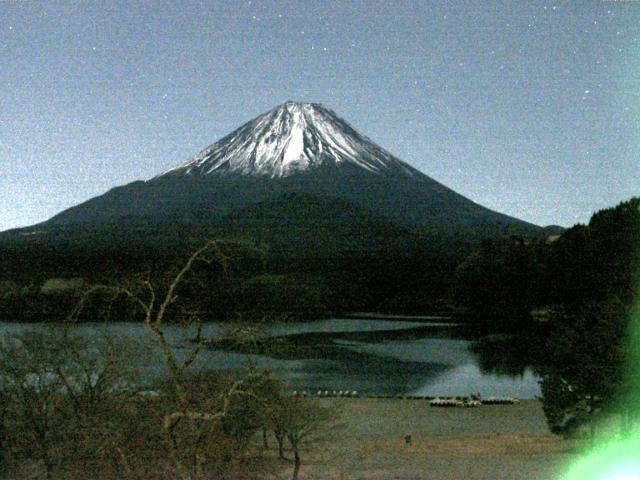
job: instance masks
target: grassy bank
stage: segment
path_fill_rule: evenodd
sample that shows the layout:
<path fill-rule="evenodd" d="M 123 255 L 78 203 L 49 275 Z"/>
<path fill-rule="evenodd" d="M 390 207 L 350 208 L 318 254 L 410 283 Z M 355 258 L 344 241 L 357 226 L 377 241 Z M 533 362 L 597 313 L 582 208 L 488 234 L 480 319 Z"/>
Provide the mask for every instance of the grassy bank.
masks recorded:
<path fill-rule="evenodd" d="M 302 478 L 315 479 L 413 479 L 448 480 L 452 479 L 479 480 L 546 480 L 556 478 L 569 458 L 576 452 L 579 444 L 562 440 L 550 434 L 539 401 L 527 400 L 515 405 L 488 406 L 466 409 L 457 408 L 447 409 L 429 407 L 428 402 L 392 399 L 360 399 L 323 399 L 325 403 L 338 404 L 339 415 L 336 426 L 314 446 L 302 471 Z M 405 435 L 411 435 L 411 444 L 405 442 Z"/>

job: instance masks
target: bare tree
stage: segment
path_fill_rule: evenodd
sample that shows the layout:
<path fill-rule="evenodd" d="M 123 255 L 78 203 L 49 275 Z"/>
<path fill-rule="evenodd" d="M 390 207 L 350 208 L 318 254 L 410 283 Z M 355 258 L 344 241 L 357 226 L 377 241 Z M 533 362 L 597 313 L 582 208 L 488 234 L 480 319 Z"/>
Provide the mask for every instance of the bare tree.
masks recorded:
<path fill-rule="evenodd" d="M 183 480 L 210 477 L 211 461 L 217 442 L 231 441 L 236 447 L 236 454 L 249 443 L 250 436 L 260 428 L 267 425 L 275 432 L 279 445 L 280 455 L 284 456 L 284 438 L 288 439 L 294 455 L 294 479 L 297 479 L 301 463 L 301 449 L 328 417 L 328 410 L 312 402 L 301 402 L 299 398 L 281 397 L 277 382 L 255 373 L 251 363 L 249 375 L 241 379 L 226 379 L 208 388 L 203 388 L 204 384 L 190 385 L 186 373 L 197 357 L 205 342 L 202 336 L 202 324 L 198 315 L 188 314 L 190 326 L 195 324 L 196 334 L 186 354 L 179 357 L 172 348 L 166 335 L 166 323 L 177 311 L 178 292 L 191 281 L 195 263 L 214 264 L 221 268 L 223 274 L 227 275 L 229 262 L 215 241 L 209 241 L 194 252 L 163 288 L 159 288 L 147 277 L 140 277 L 121 285 L 93 285 L 85 291 L 71 315 L 71 320 L 76 320 L 91 298 L 98 295 L 108 298 L 110 306 L 118 298 L 126 298 L 142 312 L 144 324 L 156 340 L 168 371 L 170 384 L 174 395 L 169 398 L 161 398 L 157 405 L 161 408 L 162 427 L 166 441 L 166 447 L 159 446 L 167 456 L 175 469 L 175 476 Z M 125 470 L 133 472 L 132 464 L 123 450 L 119 450 Z M 256 335 L 238 335 L 240 342 L 256 342 Z M 223 444 L 218 443 L 221 455 L 226 455 Z"/>
<path fill-rule="evenodd" d="M 111 302 L 123 294 L 144 312 L 144 324 L 155 337 L 157 342 L 161 349 L 180 403 L 186 406 L 187 402 L 183 386 L 184 373 L 196 358 L 202 346 L 202 324 L 198 315 L 194 319 L 196 326 L 196 336 L 192 347 L 184 359 L 180 361 L 170 347 L 163 329 L 168 308 L 178 300 L 177 291 L 196 262 L 213 263 L 218 263 L 226 273 L 228 266 L 227 257 L 223 254 L 216 242 L 212 240 L 207 242 L 193 253 L 171 281 L 163 295 L 158 290 L 147 277 L 134 280 L 130 285 L 94 285 L 85 292 L 69 317 L 75 321 L 93 295 L 101 293 L 111 294 Z M 213 257 L 207 256 L 213 252 Z"/>
<path fill-rule="evenodd" d="M 322 406 L 314 399 L 292 396 L 286 396 L 279 399 L 278 403 L 271 406 L 271 418 L 273 431 L 278 441 L 280 458 L 284 458 L 284 448 L 283 441 L 285 437 L 289 442 L 293 456 L 294 467 L 291 480 L 297 480 L 302 462 L 301 458 L 303 447 L 311 443 L 322 430 L 328 426 L 330 420 L 335 416 L 335 412 L 329 407 Z"/>
<path fill-rule="evenodd" d="M 123 395 L 121 388 L 129 379 L 129 372 L 123 358 L 132 359 L 132 351 L 121 343 L 116 347 L 108 338 L 75 334 L 55 328 L 23 333 L 6 338 L 0 343 L 0 383 L 3 443 L 9 449 L 13 460 L 36 458 L 44 465 L 45 478 L 50 478 L 59 465 L 82 465 L 84 461 L 100 462 L 111 456 L 112 426 L 118 417 L 111 412 L 118 412 Z"/>
<path fill-rule="evenodd" d="M 245 389 L 243 380 L 234 381 L 224 393 L 220 394 L 215 411 L 195 409 L 186 387 L 185 373 L 196 359 L 203 345 L 202 330 L 202 322 L 197 314 L 192 320 L 196 327 L 196 335 L 189 350 L 183 359 L 179 359 L 167 340 L 164 327 L 167 320 L 169 308 L 178 300 L 178 291 L 197 262 L 221 266 L 224 275 L 228 270 L 228 258 L 223 254 L 216 241 L 211 240 L 195 251 L 171 280 L 164 292 L 159 289 L 147 278 L 139 278 L 127 285 L 94 285 L 85 292 L 70 316 L 71 320 L 76 320 L 91 297 L 100 294 L 108 294 L 112 303 L 118 297 L 125 296 L 144 313 L 144 324 L 153 335 L 162 351 L 164 362 L 168 370 L 176 401 L 175 409 L 164 415 L 163 428 L 169 440 L 169 449 L 168 454 L 175 466 L 178 476 L 184 480 L 203 477 L 206 460 L 203 444 L 213 425 L 218 425 L 229 414 L 233 401 L 239 397 L 254 395 Z M 184 440 L 185 436 L 191 439 L 191 461 L 184 460 Z M 182 426 L 185 422 L 188 434 Z"/>
<path fill-rule="evenodd" d="M 12 446 L 19 456 L 26 456 L 31 454 L 43 464 L 46 478 L 51 479 L 56 461 L 53 447 L 60 436 L 64 417 L 56 412 L 60 406 L 58 393 L 62 386 L 51 367 L 51 353 L 42 337 L 30 334 L 17 338 L 7 339 L 0 344 L 0 372 L 3 382 L 3 392 L 11 413 L 11 424 L 8 428 L 12 434 Z"/>

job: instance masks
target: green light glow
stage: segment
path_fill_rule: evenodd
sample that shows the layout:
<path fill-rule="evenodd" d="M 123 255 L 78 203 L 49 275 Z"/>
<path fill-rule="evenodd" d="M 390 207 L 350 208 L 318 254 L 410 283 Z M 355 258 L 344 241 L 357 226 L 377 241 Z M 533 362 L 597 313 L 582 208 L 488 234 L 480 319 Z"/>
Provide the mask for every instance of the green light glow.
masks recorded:
<path fill-rule="evenodd" d="M 598 446 L 591 452 L 574 464 L 567 475 L 563 476 L 561 480 L 640 480 L 640 430 L 624 439 Z"/>

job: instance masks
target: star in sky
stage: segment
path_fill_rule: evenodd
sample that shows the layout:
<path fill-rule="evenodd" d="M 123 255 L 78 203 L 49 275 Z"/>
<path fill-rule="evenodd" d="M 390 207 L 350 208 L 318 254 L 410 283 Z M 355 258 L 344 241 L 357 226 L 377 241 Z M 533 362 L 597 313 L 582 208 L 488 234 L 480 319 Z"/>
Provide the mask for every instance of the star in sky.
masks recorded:
<path fill-rule="evenodd" d="M 119 184 L 156 175 L 233 130 L 238 125 L 289 98 L 323 102 L 378 143 L 442 183 L 487 206 L 533 222 L 570 224 L 577 216 L 585 222 L 592 211 L 618 202 L 637 190 L 640 169 L 632 153 L 637 142 L 637 119 L 631 113 L 638 100 L 627 87 L 635 71 L 633 48 L 639 40 L 640 10 L 627 2 L 515 2 L 498 0 L 454 6 L 449 1 L 400 2 L 390 10 L 347 1 L 305 3 L 305 9 L 291 7 L 287 0 L 236 3 L 232 8 L 223 2 L 176 4 L 159 0 L 151 8 L 143 3 L 104 9 L 92 3 L 81 9 L 69 9 L 58 3 L 0 2 L 0 16 L 7 24 L 0 52 L 0 102 L 5 110 L 0 125 L 0 158 L 4 160 L 0 194 L 12 203 L 0 215 L 0 230 L 18 222 L 33 223 Z M 602 144 L 590 152 L 591 163 L 584 165 L 584 145 Z M 49 194 L 33 201 L 32 184 Z M 42 151 L 50 152 L 46 166 L 35 164 Z M 16 173 L 29 166 L 29 183 Z M 90 65 L 82 56 L 92 52 Z"/>

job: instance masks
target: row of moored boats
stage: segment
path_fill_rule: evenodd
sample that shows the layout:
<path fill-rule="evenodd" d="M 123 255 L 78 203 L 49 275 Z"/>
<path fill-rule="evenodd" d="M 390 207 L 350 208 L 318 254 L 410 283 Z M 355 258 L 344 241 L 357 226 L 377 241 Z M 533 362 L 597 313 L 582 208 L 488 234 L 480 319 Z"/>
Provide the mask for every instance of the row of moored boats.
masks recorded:
<path fill-rule="evenodd" d="M 482 398 L 478 395 L 451 397 L 439 397 L 415 395 L 360 395 L 356 390 L 319 390 L 313 395 L 305 390 L 301 391 L 293 390 L 292 395 L 298 397 L 309 397 L 313 396 L 321 398 L 363 398 L 386 399 L 394 398 L 408 400 L 425 400 L 429 401 L 429 405 L 435 407 L 477 407 L 483 405 L 510 405 L 518 403 L 518 399 L 509 396 L 505 397 L 494 397 Z"/>

